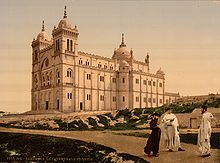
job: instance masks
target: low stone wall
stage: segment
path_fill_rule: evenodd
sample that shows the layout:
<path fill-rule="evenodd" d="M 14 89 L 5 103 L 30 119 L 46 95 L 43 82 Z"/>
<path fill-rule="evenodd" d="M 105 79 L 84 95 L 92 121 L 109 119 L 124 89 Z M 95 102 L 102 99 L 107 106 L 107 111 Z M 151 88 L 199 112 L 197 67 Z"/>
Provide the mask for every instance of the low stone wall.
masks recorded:
<path fill-rule="evenodd" d="M 175 114 L 177 117 L 180 129 L 181 128 L 190 128 L 190 118 L 191 114 L 189 113 L 183 113 L 181 114 Z"/>
<path fill-rule="evenodd" d="M 182 114 L 176 114 L 176 116 L 177 116 L 180 128 L 199 128 L 201 122 L 202 116 L 201 114 L 194 114 L 188 113 L 184 113 Z M 213 113 L 214 118 L 211 123 L 211 126 L 214 128 L 220 128 L 220 114 L 218 113 Z"/>

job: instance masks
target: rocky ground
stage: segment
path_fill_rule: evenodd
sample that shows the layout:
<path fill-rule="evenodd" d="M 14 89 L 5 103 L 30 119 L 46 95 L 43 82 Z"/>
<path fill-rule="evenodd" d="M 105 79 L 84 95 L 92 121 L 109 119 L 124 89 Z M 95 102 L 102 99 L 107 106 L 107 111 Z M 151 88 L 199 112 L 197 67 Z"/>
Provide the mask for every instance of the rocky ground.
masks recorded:
<path fill-rule="evenodd" d="M 70 114 L 64 117 L 60 116 L 56 117 L 56 116 L 50 118 L 50 116 L 43 117 L 37 118 L 29 116 L 25 116 L 5 117 L 0 118 L 0 126 L 7 127 L 11 127 L 27 129 L 62 130 L 102 130 L 107 129 L 116 130 L 139 129 L 145 129 L 149 127 L 149 121 L 150 119 L 149 110 L 145 109 L 141 109 L 131 110 L 126 109 L 115 112 L 99 113 L 96 114 L 92 113 L 91 114 L 87 113 L 81 114 Z"/>

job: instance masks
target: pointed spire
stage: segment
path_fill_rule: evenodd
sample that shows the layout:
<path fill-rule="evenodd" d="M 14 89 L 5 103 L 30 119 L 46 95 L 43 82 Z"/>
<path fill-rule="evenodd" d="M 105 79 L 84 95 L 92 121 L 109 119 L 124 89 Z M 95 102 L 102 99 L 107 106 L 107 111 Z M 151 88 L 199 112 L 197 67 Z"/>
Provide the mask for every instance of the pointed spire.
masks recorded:
<path fill-rule="evenodd" d="M 67 18 L 66 6 L 65 5 L 64 12 L 64 17 L 62 18 Z"/>
<path fill-rule="evenodd" d="M 42 22 L 42 32 L 45 31 L 44 23 L 44 19 Z"/>
<path fill-rule="evenodd" d="M 132 56 L 133 52 L 132 48 L 131 47 L 130 53 Z"/>
<path fill-rule="evenodd" d="M 122 33 L 122 41 L 120 47 L 126 47 L 126 46 L 124 42 L 124 33 Z"/>
<path fill-rule="evenodd" d="M 122 33 L 122 44 L 124 44 L 124 33 Z"/>
<path fill-rule="evenodd" d="M 149 58 L 149 52 L 147 52 L 147 58 Z"/>

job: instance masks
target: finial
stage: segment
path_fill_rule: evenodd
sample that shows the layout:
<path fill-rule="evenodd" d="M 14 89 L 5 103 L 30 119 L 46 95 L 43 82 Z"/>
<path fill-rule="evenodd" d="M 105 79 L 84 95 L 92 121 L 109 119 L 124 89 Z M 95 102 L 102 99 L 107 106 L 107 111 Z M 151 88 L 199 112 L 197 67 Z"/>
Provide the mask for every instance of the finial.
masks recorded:
<path fill-rule="evenodd" d="M 124 33 L 122 33 L 122 44 L 124 44 Z"/>
<path fill-rule="evenodd" d="M 147 52 L 147 55 L 145 59 L 145 63 L 149 65 L 149 52 Z"/>
<path fill-rule="evenodd" d="M 124 33 L 122 33 L 122 41 L 120 47 L 126 47 L 126 46 L 124 42 Z"/>
<path fill-rule="evenodd" d="M 44 22 L 44 21 L 43 19 L 42 26 L 42 32 L 45 31 Z"/>
<path fill-rule="evenodd" d="M 133 51 L 131 47 L 130 53 L 133 54 Z"/>
<path fill-rule="evenodd" d="M 62 18 L 67 18 L 66 6 L 65 5 L 64 12 L 64 17 Z"/>

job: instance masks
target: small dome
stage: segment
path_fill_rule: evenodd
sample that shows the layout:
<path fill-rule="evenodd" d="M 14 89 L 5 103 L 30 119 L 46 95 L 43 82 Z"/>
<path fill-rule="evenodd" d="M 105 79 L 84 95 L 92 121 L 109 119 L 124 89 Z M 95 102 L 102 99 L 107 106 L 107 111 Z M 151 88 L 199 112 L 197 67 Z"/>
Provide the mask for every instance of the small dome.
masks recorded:
<path fill-rule="evenodd" d="M 120 61 L 119 66 L 124 67 L 129 67 L 130 66 L 125 60 L 121 60 L 123 61 Z"/>
<path fill-rule="evenodd" d="M 123 60 L 132 58 L 131 57 L 131 55 L 129 51 L 126 47 L 120 47 L 116 50 L 115 51 L 112 57 L 114 59 L 118 58 L 116 59 L 120 60 Z"/>
<path fill-rule="evenodd" d="M 165 75 L 165 74 L 161 69 L 161 68 L 155 73 L 161 75 Z"/>
<path fill-rule="evenodd" d="M 38 34 L 37 39 L 38 40 L 45 40 L 49 41 L 49 37 L 47 33 L 45 32 L 44 21 L 42 21 L 42 29 L 40 33 Z"/>
<path fill-rule="evenodd" d="M 58 28 L 67 28 L 71 29 L 72 27 L 71 23 L 67 20 L 67 16 L 66 7 L 65 5 L 64 11 L 64 15 L 62 21 L 61 19 L 58 25 Z"/>
<path fill-rule="evenodd" d="M 66 17 L 64 18 L 59 22 L 58 27 L 59 28 L 67 28 L 71 29 L 72 27 L 71 23 L 68 21 Z"/>
<path fill-rule="evenodd" d="M 130 59 L 132 56 L 133 51 L 131 49 L 130 53 L 129 51 L 126 47 L 126 44 L 124 42 L 124 34 L 122 34 L 122 40 L 121 44 L 118 49 L 114 51 L 114 53 L 112 57 L 112 59 L 125 60 Z"/>
<path fill-rule="evenodd" d="M 47 33 L 44 31 L 42 31 L 38 34 L 37 39 L 38 40 L 45 40 L 49 41 L 49 37 Z"/>

